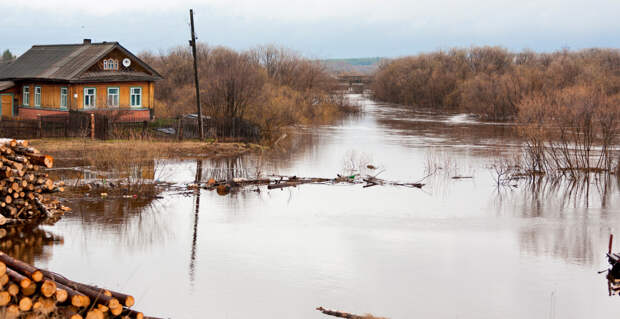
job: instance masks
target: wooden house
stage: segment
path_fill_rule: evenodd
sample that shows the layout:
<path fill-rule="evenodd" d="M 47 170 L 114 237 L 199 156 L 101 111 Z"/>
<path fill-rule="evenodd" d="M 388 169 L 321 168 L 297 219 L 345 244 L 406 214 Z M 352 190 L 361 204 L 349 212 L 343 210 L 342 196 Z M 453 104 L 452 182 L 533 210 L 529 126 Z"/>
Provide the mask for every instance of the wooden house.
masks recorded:
<path fill-rule="evenodd" d="M 90 39 L 85 39 L 82 44 L 36 45 L 12 62 L 0 65 L 0 104 L 2 117 L 30 119 L 53 114 L 68 114 L 69 110 L 88 112 L 109 112 L 129 121 L 144 121 L 153 117 L 154 82 L 163 78 L 156 71 L 117 42 L 92 43 Z"/>

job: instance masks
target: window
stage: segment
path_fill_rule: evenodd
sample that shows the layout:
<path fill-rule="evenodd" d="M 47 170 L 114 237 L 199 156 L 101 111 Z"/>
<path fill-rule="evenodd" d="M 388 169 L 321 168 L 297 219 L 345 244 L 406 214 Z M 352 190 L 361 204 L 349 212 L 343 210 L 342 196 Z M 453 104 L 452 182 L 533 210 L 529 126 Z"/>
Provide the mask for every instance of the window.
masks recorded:
<path fill-rule="evenodd" d="M 140 87 L 134 87 L 130 89 L 130 105 L 133 107 L 140 107 L 143 105 L 141 104 L 142 88 Z"/>
<path fill-rule="evenodd" d="M 29 104 L 29 86 L 24 86 L 23 89 L 23 104 L 24 106 L 28 106 Z"/>
<path fill-rule="evenodd" d="M 39 86 L 35 86 L 34 99 L 34 106 L 36 107 L 40 107 L 41 105 L 41 87 Z"/>
<path fill-rule="evenodd" d="M 84 88 L 84 108 L 94 108 L 96 105 L 96 89 L 94 88 Z"/>
<path fill-rule="evenodd" d="M 103 62 L 103 66 L 104 70 L 118 70 L 118 65 L 119 67 L 118 60 L 110 58 L 111 59 L 104 59 Z"/>
<path fill-rule="evenodd" d="M 60 89 L 60 108 L 62 109 L 66 109 L 67 107 L 67 95 L 68 91 L 67 88 L 64 87 Z"/>
<path fill-rule="evenodd" d="M 119 88 L 110 88 L 110 86 L 107 90 L 107 105 L 111 107 L 118 107 L 119 105 Z"/>

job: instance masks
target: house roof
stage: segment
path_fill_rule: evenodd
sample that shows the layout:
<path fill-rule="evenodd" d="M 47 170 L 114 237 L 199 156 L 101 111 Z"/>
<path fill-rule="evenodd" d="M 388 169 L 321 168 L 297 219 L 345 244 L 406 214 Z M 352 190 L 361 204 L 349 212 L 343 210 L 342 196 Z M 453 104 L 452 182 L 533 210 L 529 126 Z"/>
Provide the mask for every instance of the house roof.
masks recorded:
<path fill-rule="evenodd" d="M 0 91 L 2 91 L 10 88 L 14 86 L 14 82 L 10 81 L 0 81 Z"/>
<path fill-rule="evenodd" d="M 132 80 L 154 81 L 162 78 L 160 74 L 126 49 L 117 42 L 90 43 L 88 40 L 81 44 L 41 45 L 35 45 L 16 60 L 4 67 L 0 66 L 0 80 L 36 79 L 41 80 L 77 82 L 88 69 L 113 50 L 118 49 L 149 72 L 149 74 L 143 72 L 138 76 L 133 75 Z M 89 81 L 106 80 L 104 76 L 100 79 L 91 74 Z M 118 76 L 124 73 L 138 73 L 136 72 L 116 72 Z"/>

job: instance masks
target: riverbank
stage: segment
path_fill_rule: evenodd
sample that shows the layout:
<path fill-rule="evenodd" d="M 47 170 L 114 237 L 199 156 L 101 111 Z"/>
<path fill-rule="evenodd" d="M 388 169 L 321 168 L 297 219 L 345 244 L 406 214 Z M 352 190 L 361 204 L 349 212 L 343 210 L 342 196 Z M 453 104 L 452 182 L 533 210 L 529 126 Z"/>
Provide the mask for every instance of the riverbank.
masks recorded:
<path fill-rule="evenodd" d="M 30 140 L 30 144 L 44 153 L 61 158 L 81 156 L 87 154 L 90 159 L 100 155 L 106 158 L 116 154 L 118 160 L 125 160 L 136 157 L 134 154 L 138 154 L 144 159 L 148 158 L 191 157 L 207 157 L 211 158 L 220 157 L 229 157 L 238 156 L 250 152 L 258 152 L 268 149 L 265 147 L 257 144 L 229 142 L 225 143 L 192 141 L 168 141 L 146 140 L 112 140 L 106 141 L 75 138 L 68 139 L 40 139 Z"/>

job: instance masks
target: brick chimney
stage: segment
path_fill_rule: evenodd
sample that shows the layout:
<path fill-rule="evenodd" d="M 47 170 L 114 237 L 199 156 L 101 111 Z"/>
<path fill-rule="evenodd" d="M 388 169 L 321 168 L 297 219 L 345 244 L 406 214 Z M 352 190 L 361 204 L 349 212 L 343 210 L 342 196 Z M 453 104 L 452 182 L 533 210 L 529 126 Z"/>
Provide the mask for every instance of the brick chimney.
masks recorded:
<path fill-rule="evenodd" d="M 92 39 L 83 39 L 83 44 L 86 45 L 90 45 L 92 41 L 90 40 Z"/>

